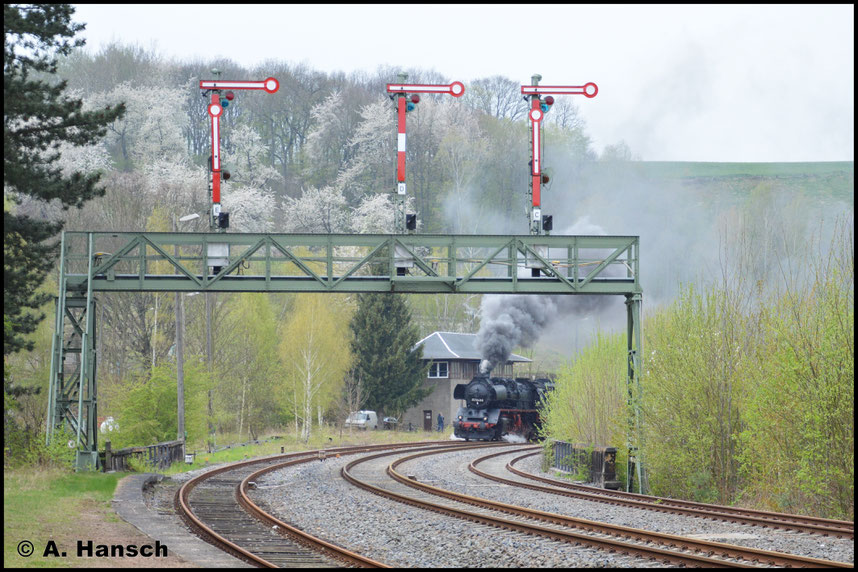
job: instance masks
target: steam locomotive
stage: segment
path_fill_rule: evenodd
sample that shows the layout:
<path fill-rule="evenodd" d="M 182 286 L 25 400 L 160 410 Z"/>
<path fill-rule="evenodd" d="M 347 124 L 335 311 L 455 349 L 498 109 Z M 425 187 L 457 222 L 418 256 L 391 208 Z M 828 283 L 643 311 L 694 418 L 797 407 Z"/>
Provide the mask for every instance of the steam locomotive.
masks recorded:
<path fill-rule="evenodd" d="M 538 407 L 544 399 L 547 392 L 553 390 L 555 384 L 548 379 L 505 378 L 477 375 L 468 384 L 457 384 L 454 389 L 453 398 L 465 400 L 465 405 L 459 408 L 454 424 L 454 436 L 467 440 L 500 440 L 502 436 L 509 434 L 517 434 L 529 440 L 537 440 L 540 423 Z"/>

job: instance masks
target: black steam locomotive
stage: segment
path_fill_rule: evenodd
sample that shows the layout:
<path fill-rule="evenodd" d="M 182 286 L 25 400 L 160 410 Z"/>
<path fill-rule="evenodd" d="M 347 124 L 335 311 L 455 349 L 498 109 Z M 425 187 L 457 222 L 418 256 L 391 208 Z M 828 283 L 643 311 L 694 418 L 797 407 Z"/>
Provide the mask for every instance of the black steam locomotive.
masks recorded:
<path fill-rule="evenodd" d="M 500 440 L 504 435 L 511 434 L 519 435 L 529 440 L 537 440 L 540 423 L 538 408 L 544 399 L 547 392 L 554 389 L 554 383 L 547 379 L 506 378 L 482 376 L 476 376 L 467 384 L 459 384 L 454 387 L 453 398 L 465 400 L 465 406 L 459 408 L 454 424 L 454 436 L 467 440 Z"/>

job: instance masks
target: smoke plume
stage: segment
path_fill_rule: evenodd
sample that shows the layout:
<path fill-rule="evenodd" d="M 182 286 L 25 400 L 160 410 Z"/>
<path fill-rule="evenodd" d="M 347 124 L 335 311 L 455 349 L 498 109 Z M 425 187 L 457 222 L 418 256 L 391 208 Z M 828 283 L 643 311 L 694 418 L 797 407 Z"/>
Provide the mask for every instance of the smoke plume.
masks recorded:
<path fill-rule="evenodd" d="M 552 324 L 571 318 L 583 318 L 590 314 L 619 310 L 623 303 L 617 296 L 601 295 L 531 295 L 487 295 L 483 297 L 481 308 L 481 324 L 475 342 L 483 358 L 480 365 L 481 373 L 488 374 L 498 365 L 506 362 L 515 347 L 530 347 L 537 341 L 544 330 Z M 605 235 L 604 230 L 584 217 L 560 234 L 569 235 L 583 234 L 594 235 Z M 619 275 L 620 269 L 613 270 L 609 267 L 602 276 Z"/>

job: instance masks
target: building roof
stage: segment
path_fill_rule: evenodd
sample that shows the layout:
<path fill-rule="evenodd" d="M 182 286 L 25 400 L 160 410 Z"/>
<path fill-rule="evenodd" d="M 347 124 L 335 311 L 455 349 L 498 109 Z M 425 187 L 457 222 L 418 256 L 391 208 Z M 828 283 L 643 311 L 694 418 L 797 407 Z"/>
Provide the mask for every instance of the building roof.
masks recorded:
<path fill-rule="evenodd" d="M 455 333 L 447 332 L 435 332 L 417 342 L 414 347 L 423 344 L 423 359 L 430 360 L 448 360 L 452 359 L 467 360 L 482 360 L 481 352 L 475 347 L 476 334 Z M 532 362 L 528 358 L 515 354 L 511 354 L 507 362 Z"/>

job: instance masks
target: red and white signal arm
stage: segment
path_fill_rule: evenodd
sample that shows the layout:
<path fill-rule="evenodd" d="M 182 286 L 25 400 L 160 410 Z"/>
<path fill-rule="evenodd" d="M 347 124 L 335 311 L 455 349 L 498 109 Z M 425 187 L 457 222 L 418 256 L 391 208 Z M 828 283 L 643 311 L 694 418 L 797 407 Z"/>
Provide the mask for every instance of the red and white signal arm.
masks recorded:
<path fill-rule="evenodd" d="M 464 83 L 455 81 L 447 85 L 443 84 L 438 85 L 426 84 L 387 84 L 387 93 L 400 93 L 404 92 L 415 93 L 437 93 L 448 94 L 457 97 L 461 97 L 465 91 Z"/>
<path fill-rule="evenodd" d="M 545 86 L 521 85 L 521 93 L 525 95 L 539 95 L 543 94 L 566 95 L 583 95 L 589 98 L 595 97 L 598 92 L 598 87 L 594 82 L 589 82 L 581 86 Z"/>
<path fill-rule="evenodd" d="M 406 122 L 405 117 L 407 103 L 404 96 L 397 98 L 397 129 L 398 133 L 397 142 L 397 193 L 403 196 L 406 192 L 405 177 L 406 153 Z M 464 83 L 457 81 L 447 84 L 387 84 L 386 88 L 388 93 L 396 93 L 400 94 L 411 93 L 426 93 L 447 94 L 457 97 L 461 97 L 465 91 Z M 411 99 L 416 103 L 419 99 Z"/>
<path fill-rule="evenodd" d="M 198 87 L 202 90 L 211 90 L 211 101 L 207 109 L 211 119 L 211 136 L 212 150 L 211 161 L 212 179 L 211 183 L 212 195 L 212 213 L 216 216 L 220 211 L 220 191 L 221 167 L 219 141 L 220 133 L 219 122 L 224 110 L 219 94 L 220 90 L 261 90 L 271 94 L 277 92 L 280 84 L 276 78 L 270 77 L 260 81 L 210 80 L 201 80 Z M 232 99 L 232 94 L 227 92 L 226 99 Z"/>
<path fill-rule="evenodd" d="M 253 90 L 263 90 L 269 93 L 274 93 L 278 91 L 279 87 L 279 82 L 273 76 L 261 81 L 244 81 L 222 80 L 201 80 L 199 85 L 200 89 L 215 89 L 220 90 L 224 89 Z"/>

